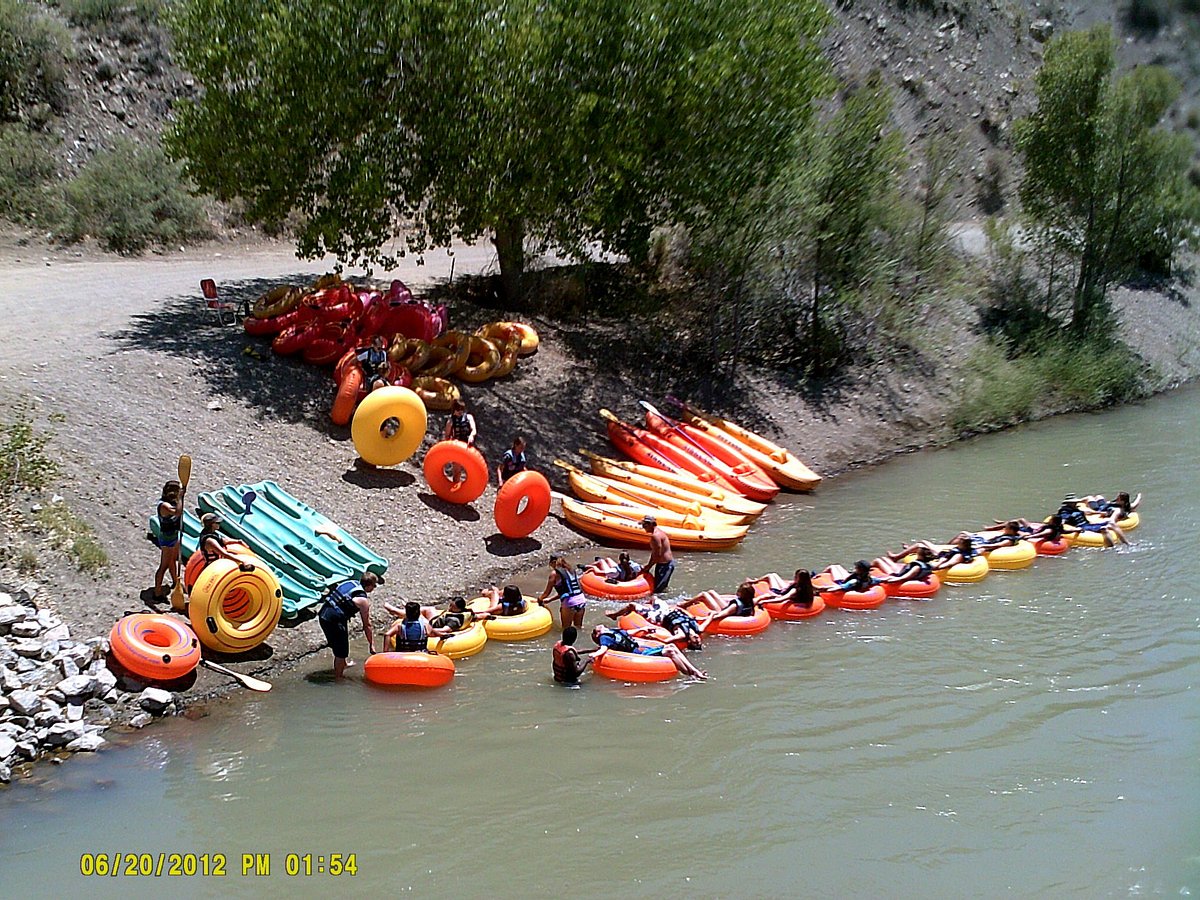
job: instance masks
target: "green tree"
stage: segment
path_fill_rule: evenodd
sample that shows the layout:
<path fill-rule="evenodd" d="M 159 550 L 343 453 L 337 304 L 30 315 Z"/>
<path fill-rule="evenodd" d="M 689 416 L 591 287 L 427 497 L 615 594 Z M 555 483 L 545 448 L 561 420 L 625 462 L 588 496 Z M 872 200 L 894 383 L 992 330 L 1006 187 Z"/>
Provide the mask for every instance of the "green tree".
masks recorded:
<path fill-rule="evenodd" d="M 802 144 L 793 196 L 799 205 L 793 217 L 801 228 L 794 239 L 811 280 L 807 329 L 814 371 L 822 371 L 834 364 L 837 351 L 824 319 L 825 304 L 859 291 L 876 267 L 877 233 L 895 201 L 896 177 L 904 154 L 900 135 L 889 124 L 891 98 L 877 71 L 861 86 L 848 94 L 840 107 L 820 127 L 810 130 Z"/>
<path fill-rule="evenodd" d="M 825 63 L 815 43 L 829 16 L 818 0 L 355 0 L 335 4 L 318 0 L 182 0 L 172 15 L 178 53 L 206 88 L 199 102 L 181 107 L 170 145 L 199 186 L 222 197 L 242 196 L 252 217 L 280 220 L 294 210 L 303 214 L 298 247 L 308 256 L 332 251 L 345 260 L 389 264 L 400 252 L 394 237 L 402 227 L 409 252 L 492 235 L 508 299 L 517 303 L 527 237 L 578 253 L 590 242 L 642 259 L 653 223 L 693 224 L 718 214 L 724 204 L 771 178 L 789 158 L 792 139 L 808 119 L 813 98 L 825 90 Z"/>
<path fill-rule="evenodd" d="M 1108 288 L 1147 264 L 1167 269 L 1181 244 L 1194 240 L 1196 223 L 1200 217 L 1200 195 L 1186 178 L 1193 150 L 1189 138 L 1161 128 L 1163 115 L 1179 95 L 1179 85 L 1166 69 L 1146 65 L 1117 78 L 1114 39 L 1107 25 L 1065 34 L 1050 43 L 1036 79 L 1037 111 L 1016 125 L 1014 141 L 1024 160 L 1025 174 L 1019 192 L 1033 242 L 1044 255 L 1074 261 L 1070 324 L 1076 333 L 1086 333 L 1106 322 Z"/>

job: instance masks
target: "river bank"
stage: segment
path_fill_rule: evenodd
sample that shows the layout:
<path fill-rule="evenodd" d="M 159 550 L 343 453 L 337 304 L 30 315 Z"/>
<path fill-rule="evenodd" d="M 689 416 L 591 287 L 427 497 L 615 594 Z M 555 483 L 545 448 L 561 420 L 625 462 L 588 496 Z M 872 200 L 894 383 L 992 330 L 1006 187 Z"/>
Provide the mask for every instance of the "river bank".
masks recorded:
<path fill-rule="evenodd" d="M 327 413 L 333 387 L 326 372 L 272 355 L 264 343 L 208 320 L 198 304 L 197 281 L 214 276 L 226 297 L 254 296 L 280 281 L 304 281 L 331 268 L 332 260 L 298 264 L 285 246 L 260 245 L 242 253 L 182 254 L 180 259 L 130 261 L 105 258 L 0 263 L 0 315 L 11 326 L 0 341 L 0 400 L 32 403 L 37 425 L 54 433 L 47 450 L 63 467 L 55 492 L 94 528 L 111 561 L 99 579 L 82 575 L 37 532 L 0 525 L 0 590 L 26 593 L 78 635 L 105 636 L 117 616 L 144 609 L 157 552 L 143 538 L 146 516 L 181 452 L 195 459 L 191 493 L 269 478 L 333 518 L 392 561 L 388 582 L 374 599 L 435 601 L 456 594 L 473 595 L 489 583 L 513 580 L 534 588 L 550 550 L 589 550 L 591 544 L 553 515 L 531 539 L 510 542 L 497 534 L 490 515 L 494 487 L 469 508 L 446 505 L 426 489 L 417 461 L 384 472 L 359 468 L 346 430 L 329 425 Z M 858 370 L 816 394 L 762 373 L 745 376 L 737 417 L 773 436 L 827 476 L 956 438 L 946 424 L 970 349 L 978 342 L 971 306 L 948 299 L 924 324 L 930 343 L 904 366 Z M 672 388 L 670 373 L 643 374 L 607 369 L 598 353 L 585 360 L 570 349 L 579 327 L 535 318 L 543 346 L 503 382 L 473 387 L 464 392 L 480 424 L 480 446 L 493 463 L 517 431 L 528 436 L 530 461 L 563 488 L 553 458 L 577 460 L 576 447 L 610 452 L 596 410 L 604 406 L 631 420 L 642 397 L 658 400 Z M 1116 299 L 1125 337 L 1155 370 L 1152 390 L 1164 389 L 1200 375 L 1200 309 L 1188 293 L 1122 291 Z M 318 628 L 311 622 L 279 630 L 255 658 L 225 662 L 249 674 L 286 678 L 289 666 L 324 646 Z M 451 274 L 484 271 L 493 264 L 490 247 L 463 247 L 379 277 L 400 277 L 419 292 Z M 451 326 L 470 328 L 500 314 L 468 306 L 451 310 Z M 204 672 L 184 702 L 223 692 L 229 682 Z M 37 571 L 19 574 L 11 567 L 26 548 L 38 554 Z M 43 498 L 17 498 L 27 520 Z M 386 625 L 376 602 L 376 628 Z M 431 436 L 443 420 L 434 414 Z"/>

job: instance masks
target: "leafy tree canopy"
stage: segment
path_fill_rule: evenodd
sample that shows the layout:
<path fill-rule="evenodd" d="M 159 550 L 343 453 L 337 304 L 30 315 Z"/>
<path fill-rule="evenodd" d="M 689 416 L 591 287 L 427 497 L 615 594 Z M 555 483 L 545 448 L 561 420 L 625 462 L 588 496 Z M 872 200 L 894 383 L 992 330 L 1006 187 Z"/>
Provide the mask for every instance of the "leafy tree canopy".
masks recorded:
<path fill-rule="evenodd" d="M 330 251 L 347 261 L 389 264 L 398 252 L 394 235 L 404 222 L 407 249 L 415 252 L 493 233 L 507 290 L 518 286 L 526 234 L 577 252 L 590 241 L 636 257 L 642 255 L 652 223 L 694 223 L 776 173 L 808 119 L 813 99 L 828 90 L 826 66 L 815 43 L 829 16 L 818 0 L 328 0 L 182 0 L 172 17 L 182 62 L 205 85 L 202 99 L 182 108 L 169 143 L 198 185 L 222 197 L 242 196 L 252 217 L 279 220 L 293 211 L 302 213 L 300 251 L 312 255 Z"/>
<path fill-rule="evenodd" d="M 1186 178 L 1193 150 L 1188 136 L 1167 132 L 1159 123 L 1180 92 L 1173 75 L 1158 66 L 1144 66 L 1116 78 L 1115 41 L 1107 25 L 1065 34 L 1050 43 L 1036 81 L 1038 110 L 1018 124 L 1014 135 L 1025 164 L 1025 176 L 1019 190 L 1023 208 L 1032 225 L 1033 239 L 1078 261 L 1072 296 L 1072 327 L 1083 332 L 1102 319 L 1108 287 L 1146 264 L 1166 269 L 1180 245 L 1192 239 L 1200 210 L 1200 195 Z"/>

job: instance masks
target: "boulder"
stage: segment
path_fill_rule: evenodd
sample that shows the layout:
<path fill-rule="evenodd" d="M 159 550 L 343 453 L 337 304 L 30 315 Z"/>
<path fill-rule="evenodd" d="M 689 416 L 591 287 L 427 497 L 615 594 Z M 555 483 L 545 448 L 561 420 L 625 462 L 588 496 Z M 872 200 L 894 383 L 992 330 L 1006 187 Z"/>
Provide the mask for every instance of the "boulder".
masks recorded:
<path fill-rule="evenodd" d="M 17 742 L 13 738 L 6 735 L 0 735 L 0 762 L 4 762 L 17 753 Z"/>
<path fill-rule="evenodd" d="M 12 626 L 15 624 L 24 622 L 28 616 L 28 612 L 23 606 L 17 605 L 9 605 L 7 606 L 0 606 L 0 635 L 8 634 Z"/>
<path fill-rule="evenodd" d="M 42 739 L 43 744 L 53 747 L 62 747 L 86 734 L 87 730 L 83 722 L 72 723 L 60 722 L 49 727 Z"/>
<path fill-rule="evenodd" d="M 47 628 L 44 637 L 47 639 L 57 640 L 63 642 L 70 640 L 70 634 L 69 627 L 64 623 L 60 623 Z"/>
<path fill-rule="evenodd" d="M 43 629 L 39 622 L 27 620 L 13 623 L 9 630 L 11 636 L 19 638 L 36 638 L 42 633 Z"/>
<path fill-rule="evenodd" d="M 18 754 L 25 760 L 32 760 L 36 758 L 37 754 L 37 749 L 35 741 L 31 737 L 28 739 L 23 739 L 18 741 L 16 746 Z"/>
<path fill-rule="evenodd" d="M 66 717 L 68 722 L 76 722 L 82 720 L 84 713 L 84 708 L 82 704 L 76 703 L 69 703 L 66 709 Z"/>
<path fill-rule="evenodd" d="M 115 675 L 106 667 L 102 667 L 98 671 L 89 673 L 94 675 L 98 683 L 97 693 L 104 694 L 116 687 L 117 680 Z"/>
<path fill-rule="evenodd" d="M 73 752 L 93 752 L 97 750 L 106 743 L 105 739 L 99 734 L 94 732 L 89 732 L 73 740 L 65 746 L 67 750 Z"/>
<path fill-rule="evenodd" d="M 1029 26 L 1029 32 L 1031 37 L 1040 43 L 1045 43 L 1050 39 L 1054 31 L 1054 25 L 1050 20 L 1042 18 L 1032 21 Z"/>
<path fill-rule="evenodd" d="M 42 698 L 37 693 L 24 689 L 10 692 L 9 697 L 10 704 L 13 710 L 23 716 L 31 717 L 41 710 L 43 706 Z"/>
<path fill-rule="evenodd" d="M 52 704 L 47 708 L 42 710 L 35 715 L 35 722 L 38 727 L 48 727 L 63 722 L 64 719 L 61 708 L 56 704 Z"/>
<path fill-rule="evenodd" d="M 61 655 L 54 661 L 56 661 L 64 678 L 68 678 L 80 675 L 80 670 L 77 664 L 71 657 Z"/>
<path fill-rule="evenodd" d="M 55 688 L 68 698 L 87 698 L 93 696 L 101 686 L 98 677 L 78 674 L 59 681 Z"/>
<path fill-rule="evenodd" d="M 148 687 L 143 690 L 138 698 L 138 704 L 144 710 L 154 715 L 163 715 L 174 702 L 172 694 L 168 691 L 158 688 Z"/>
<path fill-rule="evenodd" d="M 14 650 L 21 656 L 27 659 L 42 661 L 51 659 L 58 651 L 58 643 L 54 641 L 45 642 L 34 639 L 17 639 L 12 645 Z"/>
<path fill-rule="evenodd" d="M 141 729 L 152 721 L 152 716 L 147 713 L 143 712 L 132 717 L 129 721 L 130 728 Z"/>

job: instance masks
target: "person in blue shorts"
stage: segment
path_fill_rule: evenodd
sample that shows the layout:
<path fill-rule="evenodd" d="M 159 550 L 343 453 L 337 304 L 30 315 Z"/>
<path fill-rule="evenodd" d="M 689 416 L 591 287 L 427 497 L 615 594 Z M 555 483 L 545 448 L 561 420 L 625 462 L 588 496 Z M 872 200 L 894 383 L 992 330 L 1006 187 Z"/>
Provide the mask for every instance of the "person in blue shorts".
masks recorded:
<path fill-rule="evenodd" d="M 165 576 L 169 571 L 172 578 L 172 587 L 180 582 L 180 552 L 179 547 L 185 490 L 178 480 L 170 480 L 165 485 L 156 509 L 158 528 L 158 536 L 154 541 L 160 549 L 160 562 L 155 574 L 154 587 L 154 599 L 159 600 L 165 599 L 168 593 L 163 584 Z"/>
<path fill-rule="evenodd" d="M 605 653 L 611 650 L 634 654 L 651 656 L 660 655 L 669 659 L 680 673 L 702 680 L 707 679 L 707 674 L 693 665 L 681 650 L 670 644 L 641 644 L 631 635 L 622 629 L 599 625 L 592 629 L 592 641 L 600 647 L 593 655 L 593 662 L 599 661 Z"/>

